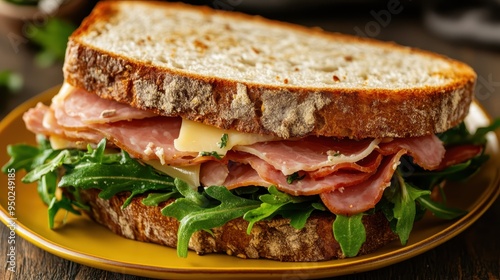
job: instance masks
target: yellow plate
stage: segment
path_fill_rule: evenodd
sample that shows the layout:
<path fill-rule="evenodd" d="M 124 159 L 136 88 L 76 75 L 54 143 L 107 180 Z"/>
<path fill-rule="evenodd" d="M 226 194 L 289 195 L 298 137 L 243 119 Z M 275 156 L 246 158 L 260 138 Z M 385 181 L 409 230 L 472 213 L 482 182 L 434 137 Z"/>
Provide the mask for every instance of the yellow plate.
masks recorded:
<path fill-rule="evenodd" d="M 11 218 L 15 218 L 16 233 L 33 244 L 60 257 L 86 265 L 116 272 L 159 278 L 198 278 L 213 279 L 262 277 L 268 279 L 301 278 L 316 278 L 341 275 L 377 269 L 416 256 L 441 244 L 463 231 L 481 216 L 495 200 L 500 192 L 499 184 L 500 170 L 499 135 L 490 133 L 487 152 L 491 155 L 491 159 L 469 184 L 459 184 L 447 187 L 449 204 L 470 211 L 467 215 L 456 221 L 443 221 L 428 215 L 415 226 L 407 246 L 403 247 L 396 241 L 372 254 L 349 259 L 306 263 L 287 263 L 265 260 L 246 260 L 223 255 L 212 255 L 198 256 L 192 251 L 186 259 L 178 258 L 175 249 L 129 240 L 118 236 L 88 219 L 70 214 L 66 217 L 66 224 L 52 231 L 48 227 L 46 207 L 37 196 L 36 185 L 25 185 L 20 182 L 23 174 L 19 173 L 15 175 L 15 195 L 8 197 L 7 175 L 2 173 L 0 181 L 0 218 L 4 224 L 12 224 Z M 47 103 L 59 88 L 54 88 L 26 102 L 10 113 L 0 124 L 0 157 L 2 166 L 7 160 L 6 145 L 17 143 L 35 143 L 35 136 L 25 129 L 21 114 L 40 101 Z M 470 128 L 487 125 L 490 121 L 488 115 L 477 104 L 473 104 L 467 121 Z M 9 201 L 15 201 L 12 217 L 7 210 Z"/>

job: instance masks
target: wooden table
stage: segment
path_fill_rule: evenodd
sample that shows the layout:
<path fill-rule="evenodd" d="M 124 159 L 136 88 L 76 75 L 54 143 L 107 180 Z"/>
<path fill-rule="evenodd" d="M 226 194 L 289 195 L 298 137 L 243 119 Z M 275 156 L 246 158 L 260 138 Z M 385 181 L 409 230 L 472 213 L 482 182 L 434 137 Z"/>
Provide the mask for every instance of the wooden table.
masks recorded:
<path fill-rule="evenodd" d="M 454 238 L 432 250 L 411 259 L 378 270 L 335 278 L 338 279 L 500 279 L 500 201 L 497 200 L 489 210 L 472 226 Z M 422 25 L 419 16 L 411 13 L 393 15 L 391 22 L 377 33 L 377 38 L 394 41 L 407 45 L 435 51 L 466 62 L 478 72 L 478 99 L 494 117 L 500 117 L 500 53 L 494 49 L 448 42 L 430 34 Z M 5 226 L 0 225 L 0 279 L 146 279 L 140 277 L 110 272 L 92 268 L 57 257 L 38 248 L 19 237 L 17 239 L 17 261 L 18 269 L 15 274 L 6 271 L 7 238 L 10 230 Z M 62 81 L 61 65 L 58 64 L 43 70 L 32 65 L 34 50 L 22 44 L 16 53 L 6 36 L 0 36 L 0 70 L 8 68 L 22 73 L 25 78 L 25 87 L 16 95 L 6 98 L 2 97 L 1 117 L 5 116 L 10 110 L 28 98 Z M 351 16 L 345 13 L 333 11 L 314 16 L 292 12 L 286 15 L 282 14 L 270 15 L 311 26 L 320 26 L 324 29 L 356 34 L 356 28 L 363 28 L 374 19 L 370 12 L 372 8 L 358 9 L 358 16 Z M 1 159 L 2 165 L 5 159 Z"/>

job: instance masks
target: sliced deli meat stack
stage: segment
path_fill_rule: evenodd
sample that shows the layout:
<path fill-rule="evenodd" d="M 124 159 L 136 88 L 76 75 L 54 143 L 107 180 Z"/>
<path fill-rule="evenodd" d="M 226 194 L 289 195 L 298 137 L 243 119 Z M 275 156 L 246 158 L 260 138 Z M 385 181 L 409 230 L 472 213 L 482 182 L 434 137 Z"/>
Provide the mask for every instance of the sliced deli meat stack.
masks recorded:
<path fill-rule="evenodd" d="M 320 194 L 321 199 L 327 208 L 334 213 L 345 215 L 351 215 L 363 212 L 373 208 L 382 197 L 383 192 L 390 184 L 391 179 L 396 169 L 400 159 L 406 152 L 405 150 L 400 150 L 399 152 L 384 159 L 380 167 L 370 180 L 365 180 L 364 182 L 348 188 L 338 189 Z"/>
<path fill-rule="evenodd" d="M 314 171 L 324 167 L 330 166 L 341 163 L 354 163 L 368 156 L 377 146 L 380 140 L 376 139 L 370 139 L 358 141 L 348 140 L 333 140 L 330 138 L 312 136 L 297 141 L 289 140 L 258 143 L 248 146 L 235 147 L 236 150 L 246 152 L 254 155 L 264 160 L 275 168 L 281 171 L 284 175 L 289 175 L 299 171 Z"/>
<path fill-rule="evenodd" d="M 179 135 L 182 123 L 181 118 L 159 116 L 151 112 L 130 107 L 115 101 L 103 99 L 79 89 L 65 85 L 50 107 L 41 104 L 27 112 L 24 117 L 27 127 L 34 132 L 49 135 L 57 135 L 64 138 L 74 139 L 95 144 L 104 137 L 136 158 L 146 161 L 157 160 L 163 165 L 181 166 L 192 165 L 201 165 L 199 180 L 203 186 L 222 185 L 229 189 L 253 185 L 267 187 L 274 185 L 281 191 L 294 195 L 319 195 L 327 207 L 334 213 L 353 214 L 367 210 L 378 202 L 394 171 L 391 167 L 397 166 L 401 157 L 406 154 L 412 157 L 413 161 L 425 169 L 436 169 L 440 167 L 446 152 L 440 140 L 434 135 L 417 137 L 353 140 L 311 136 L 301 139 L 267 141 L 246 145 L 237 145 L 222 158 L 209 153 L 204 155 L 191 152 L 178 151 L 173 143 Z M 475 146 L 463 149 L 459 147 L 451 150 L 445 160 L 449 164 L 475 156 L 481 151 Z M 289 180 L 293 174 L 295 179 Z"/>

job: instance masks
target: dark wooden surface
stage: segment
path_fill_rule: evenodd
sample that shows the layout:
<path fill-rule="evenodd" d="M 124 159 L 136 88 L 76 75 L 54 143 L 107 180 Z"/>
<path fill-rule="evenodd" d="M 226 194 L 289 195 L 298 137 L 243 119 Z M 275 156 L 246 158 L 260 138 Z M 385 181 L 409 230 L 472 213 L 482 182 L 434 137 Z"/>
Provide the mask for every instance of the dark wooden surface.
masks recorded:
<path fill-rule="evenodd" d="M 474 224 L 456 237 L 434 249 L 408 260 L 378 270 L 339 277 L 335 279 L 477 279 L 500 279 L 500 203 L 498 199 L 489 210 Z M 438 52 L 467 62 L 477 71 L 479 79 L 478 86 L 478 99 L 495 118 L 500 116 L 500 48 L 479 46 L 446 41 L 432 34 L 423 26 L 420 13 L 406 11 L 392 16 L 391 21 L 376 34 L 378 38 Z M 15 273 L 7 271 L 6 255 L 8 251 L 7 240 L 10 230 L 2 224 L 0 228 L 0 279 L 146 279 L 141 277 L 109 272 L 85 266 L 57 257 L 40 249 L 19 237 L 16 238 L 17 262 L 17 269 Z M 0 111 L 2 117 L 24 100 L 62 81 L 61 65 L 57 64 L 48 68 L 39 68 L 33 65 L 34 50 L 22 43 L 17 52 L 5 34 L 0 34 L 0 69 L 13 69 L 24 75 L 25 85 L 22 91 L 9 97 L 2 96 Z M 379 11 L 378 7 L 359 7 L 355 17 L 334 9 L 314 16 L 306 10 L 299 12 L 275 13 L 268 16 L 281 18 L 311 26 L 320 26 L 325 29 L 355 34 L 358 27 L 362 29 L 370 22 L 375 20 L 371 11 Z M 307 279 L 306 275 L 301 275 L 298 279 Z M 2 165 L 6 159 L 1 159 Z"/>

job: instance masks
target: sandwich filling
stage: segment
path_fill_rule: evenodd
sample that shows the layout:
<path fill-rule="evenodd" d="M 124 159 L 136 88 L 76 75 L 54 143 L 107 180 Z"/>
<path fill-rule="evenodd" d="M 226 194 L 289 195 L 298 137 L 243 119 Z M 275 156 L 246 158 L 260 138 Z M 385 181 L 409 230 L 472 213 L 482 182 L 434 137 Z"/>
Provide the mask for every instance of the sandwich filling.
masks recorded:
<path fill-rule="evenodd" d="M 458 153 L 447 153 L 440 139 L 434 135 L 420 137 L 396 139 L 375 139 L 353 140 L 311 136 L 300 139 L 282 139 L 272 136 L 249 134 L 223 130 L 199 124 L 193 129 L 191 122 L 177 117 L 164 117 L 110 100 L 101 99 L 96 95 L 65 84 L 50 106 L 40 104 L 23 115 L 29 130 L 39 134 L 50 135 L 52 139 L 67 139 L 63 142 L 52 141 L 54 148 L 65 148 L 78 142 L 96 144 L 105 137 L 113 144 L 126 151 L 133 157 L 145 162 L 160 161 L 153 166 L 173 166 L 177 169 L 194 166 L 199 169 L 199 178 L 192 178 L 187 181 L 205 186 L 219 185 L 231 189 L 252 185 L 267 187 L 274 185 L 281 191 L 296 196 L 320 195 L 322 201 L 333 214 L 352 215 L 372 209 L 382 196 L 401 160 L 402 155 L 409 154 L 417 165 L 427 170 L 445 169 L 450 162 L 464 162 L 482 152 L 481 146 L 467 147 L 467 151 Z M 218 137 L 204 137 L 218 134 Z"/>
<path fill-rule="evenodd" d="M 484 140 L 465 143 L 450 142 L 451 137 L 440 137 L 434 135 L 406 138 L 365 139 L 359 140 L 311 136 L 298 139 L 282 139 L 274 136 L 253 134 L 219 129 L 176 117 L 159 116 L 153 112 L 141 110 L 114 101 L 102 99 L 81 89 L 65 84 L 54 98 L 50 106 L 40 104 L 26 112 L 23 118 L 29 131 L 49 137 L 53 150 L 80 149 L 102 145 L 102 138 L 107 139 L 107 148 L 119 148 L 142 165 L 148 165 L 161 174 L 179 178 L 193 190 L 219 185 L 231 191 L 251 186 L 266 187 L 271 193 L 280 192 L 292 197 L 318 197 L 315 209 L 331 212 L 339 218 L 357 217 L 375 209 L 392 184 L 406 185 L 401 178 L 431 172 L 443 175 L 430 184 L 432 188 L 443 181 L 446 175 L 470 168 L 477 169 L 478 165 L 486 159 L 483 154 Z M 428 199 L 431 189 L 425 189 L 413 198 L 422 197 L 421 204 L 432 203 Z M 356 249 L 350 252 L 346 249 L 346 256 L 357 255 Z M 407 233 L 400 235 L 402 243 L 406 243 Z M 482 131 L 481 139 L 492 127 Z"/>

